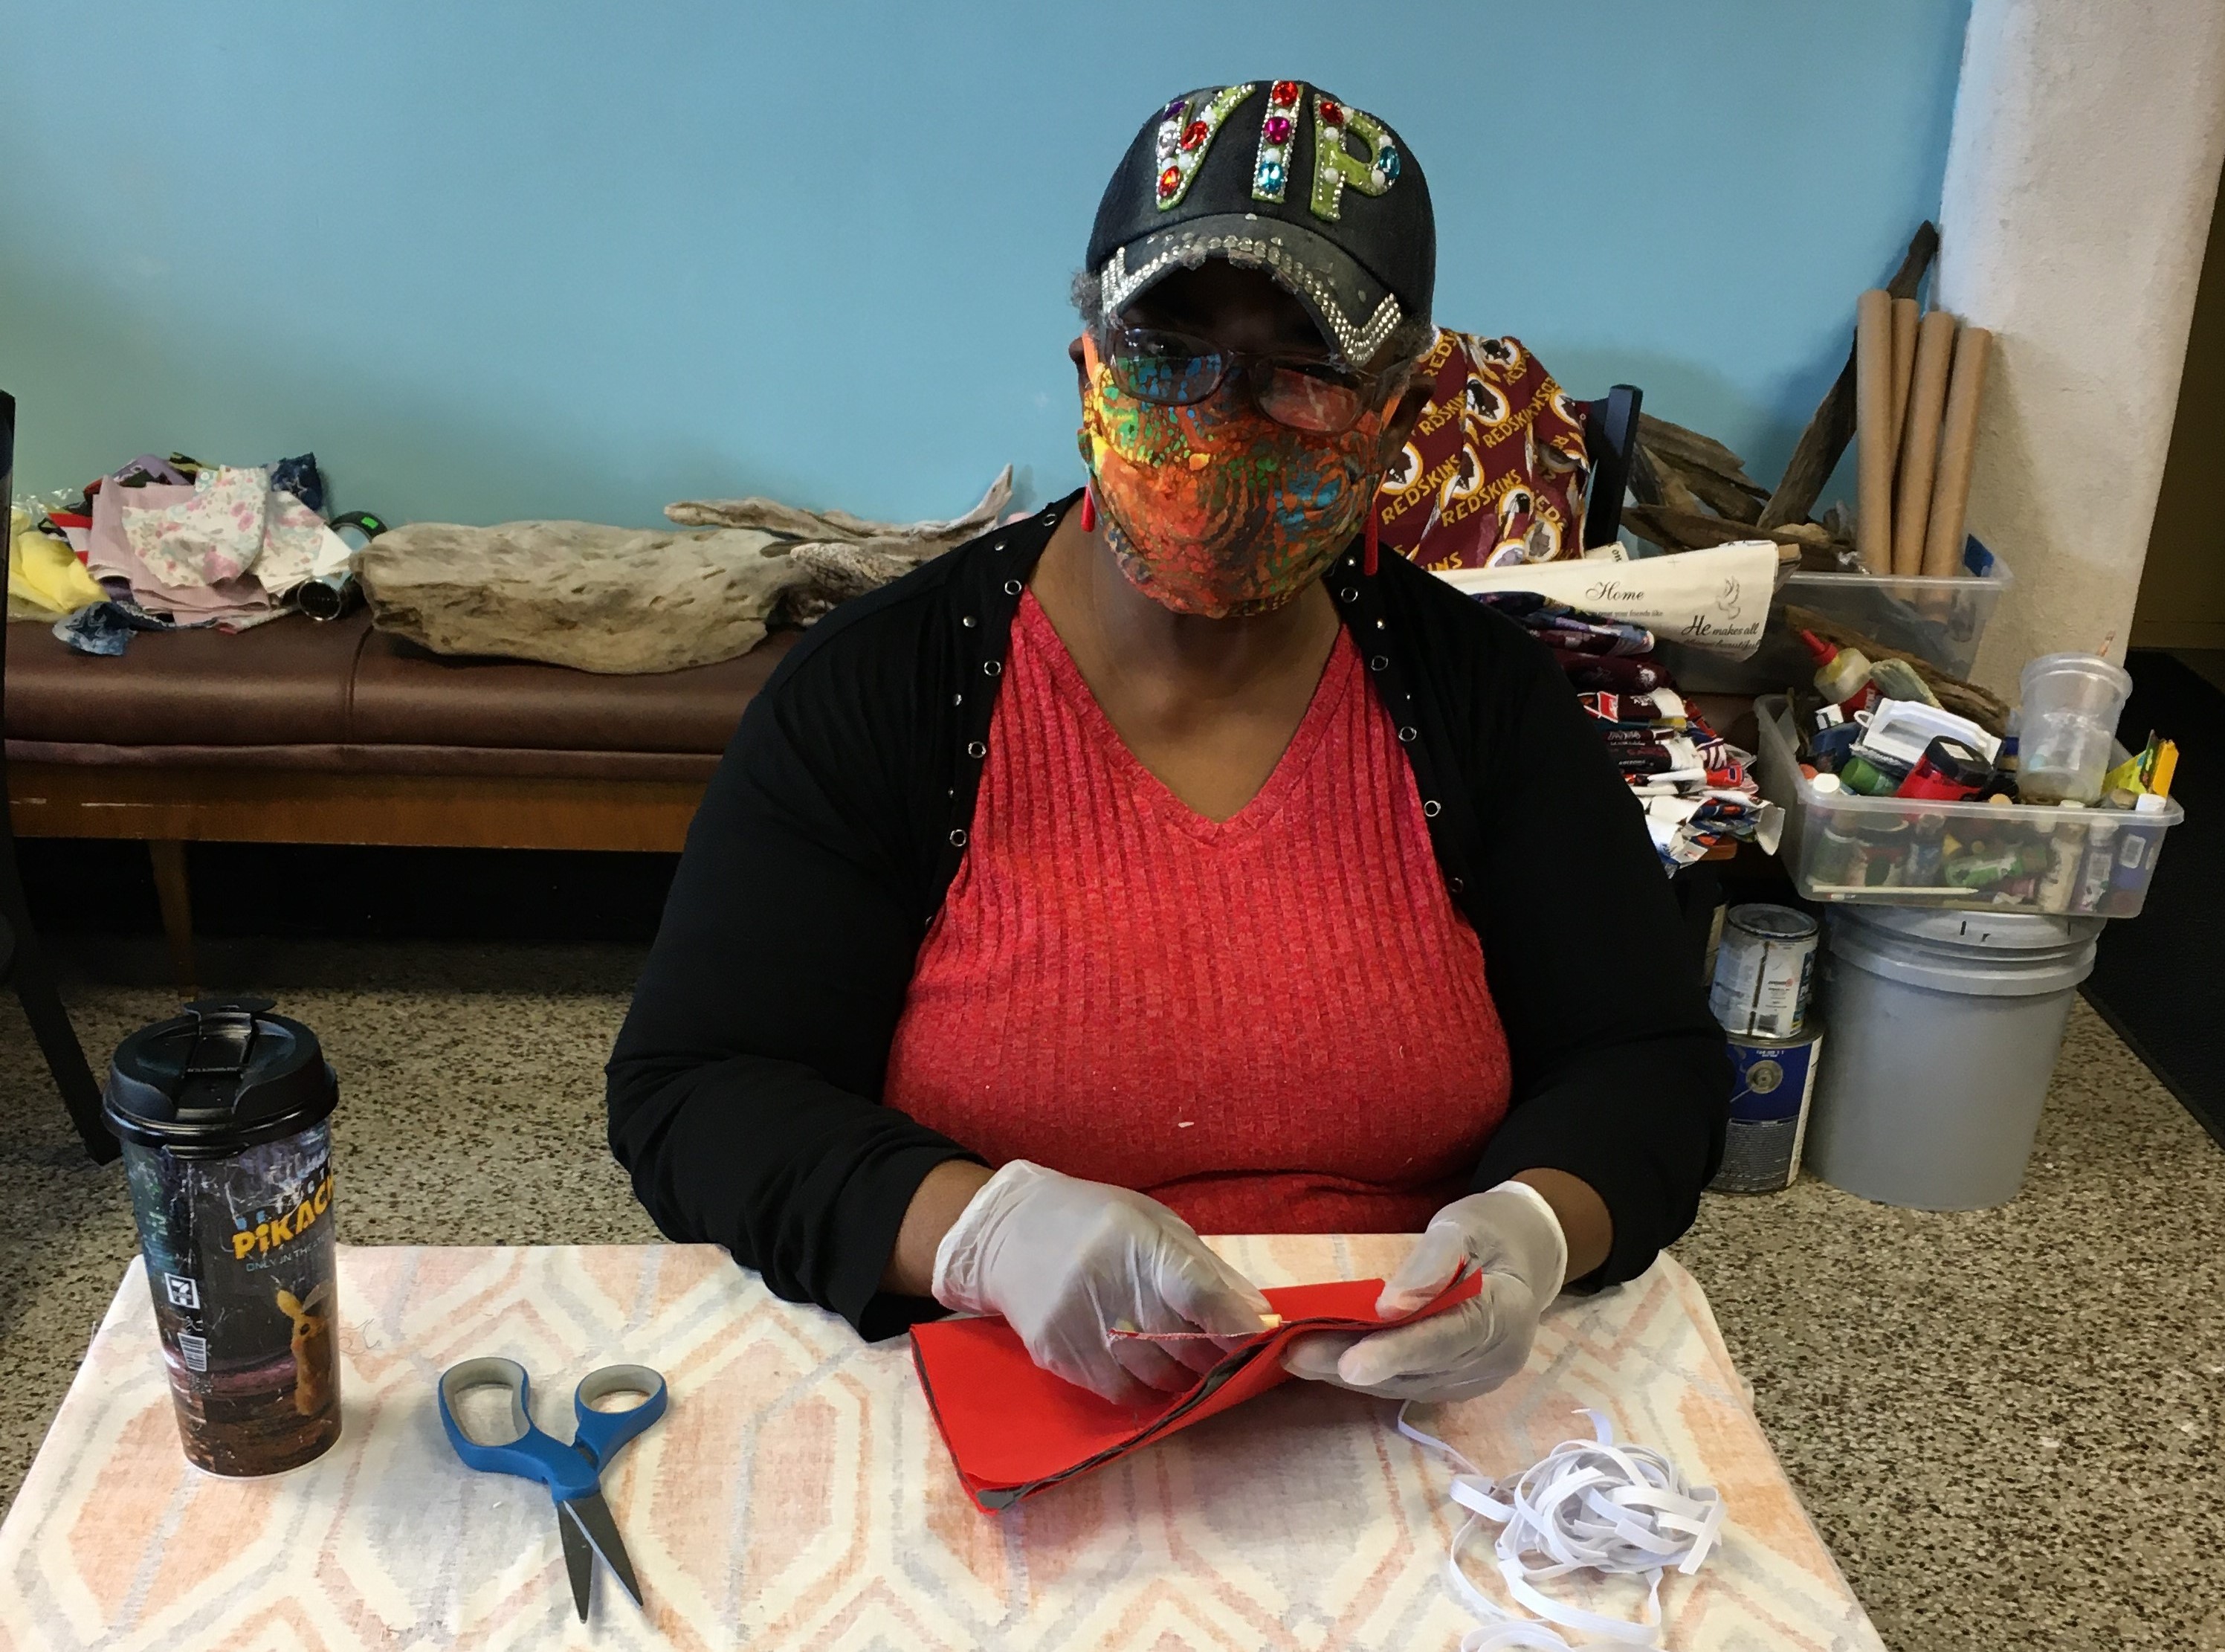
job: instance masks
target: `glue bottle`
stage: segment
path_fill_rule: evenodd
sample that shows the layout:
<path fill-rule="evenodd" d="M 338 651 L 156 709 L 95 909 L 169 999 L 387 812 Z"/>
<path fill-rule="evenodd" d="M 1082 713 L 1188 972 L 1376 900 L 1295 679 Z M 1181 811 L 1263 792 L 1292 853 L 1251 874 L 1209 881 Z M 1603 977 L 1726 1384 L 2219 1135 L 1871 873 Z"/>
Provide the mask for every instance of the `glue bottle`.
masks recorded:
<path fill-rule="evenodd" d="M 1870 661 L 1856 649 L 1833 645 L 1805 629 L 1798 634 L 1818 666 L 1814 679 L 1816 689 L 1827 702 L 1838 705 L 1848 718 L 1874 703 L 1880 696 L 1870 680 L 1873 668 Z"/>

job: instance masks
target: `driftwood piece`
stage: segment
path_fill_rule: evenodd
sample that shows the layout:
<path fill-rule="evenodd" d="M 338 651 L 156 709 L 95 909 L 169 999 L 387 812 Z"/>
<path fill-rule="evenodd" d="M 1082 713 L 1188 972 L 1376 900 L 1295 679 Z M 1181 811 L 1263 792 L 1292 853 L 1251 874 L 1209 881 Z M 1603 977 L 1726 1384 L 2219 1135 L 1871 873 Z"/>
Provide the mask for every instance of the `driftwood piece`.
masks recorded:
<path fill-rule="evenodd" d="M 1806 518 L 1854 435 L 1855 408 L 1855 357 L 1851 343 L 1845 365 L 1800 437 L 1778 486 L 1761 513 L 1760 524 L 1764 528 Z M 1914 235 L 1901 265 L 1885 289 L 1895 298 L 1912 298 L 1938 251 L 1939 233 L 1937 226 L 1926 220 Z"/>
<path fill-rule="evenodd" d="M 1697 501 L 1728 519 L 1750 526 L 1757 520 L 1765 497 L 1759 489 L 1745 489 L 1714 468 L 1689 464 L 1665 452 L 1652 449 L 1650 454 L 1657 470 L 1664 479 L 1664 504 L 1677 504 L 1667 497 L 1666 480 L 1672 478 Z M 1676 508 L 1692 508 L 1677 503 Z"/>
<path fill-rule="evenodd" d="M 1826 544 L 1817 545 L 1804 543 L 1800 546 L 1802 571 L 1817 573 L 1861 572 L 1858 553 L 1851 538 L 1833 537 Z M 1758 531 L 1776 533 L 1778 530 Z"/>
<path fill-rule="evenodd" d="M 1626 485 L 1634 499 L 1641 505 L 1661 505 L 1664 501 L 1660 476 L 1643 446 L 1632 444 L 1630 473 Z"/>
<path fill-rule="evenodd" d="M 635 529 L 569 521 L 524 521 L 483 527 L 433 523 L 409 524 L 378 536 L 358 556 L 358 574 L 377 626 L 440 654 L 524 658 L 605 674 L 659 672 L 715 663 L 745 653 L 764 638 L 789 596 L 808 587 L 810 575 L 771 532 L 740 528 L 689 532 Z"/>
<path fill-rule="evenodd" d="M 1997 737 L 2005 736 L 2010 706 L 1990 691 L 1951 675 L 1922 657 L 1888 646 L 1873 637 L 1803 607 L 1788 605 L 1784 611 L 1786 623 L 1794 629 L 1808 631 L 1841 647 L 1853 647 L 1873 661 L 1890 658 L 1909 663 L 1948 711 L 1968 718 Z"/>
<path fill-rule="evenodd" d="M 1626 507 L 1623 520 L 1644 537 L 1670 550 L 1698 550 L 1740 540 L 1771 538 L 1784 545 L 1824 547 L 1832 543 L 1827 530 L 1812 524 L 1781 524 L 1772 528 L 1762 528 L 1707 512 L 1659 506 L 1632 505 Z"/>
<path fill-rule="evenodd" d="M 1694 509 L 1695 503 L 1675 496 L 1670 480 L 1679 481 L 1698 504 L 1747 525 L 1755 522 L 1768 495 L 1746 472 L 1740 457 L 1721 442 L 1674 423 L 1640 413 L 1639 448 L 1646 454 L 1660 485 L 1661 498 L 1657 502 L 1676 509 Z"/>
<path fill-rule="evenodd" d="M 1640 411 L 1639 441 L 1681 467 L 1709 471 L 1760 498 L 1767 498 L 1767 492 L 1746 473 L 1741 458 L 1721 442 L 1688 428 Z"/>
<path fill-rule="evenodd" d="M 1657 454 L 1647 453 L 1660 507 L 1677 511 L 1705 514 L 1705 503 L 1689 484 L 1683 471 Z M 1648 451 L 1642 445 L 1636 450 L 1643 454 Z"/>
<path fill-rule="evenodd" d="M 1007 465 L 978 504 L 963 516 L 948 520 L 895 524 L 867 520 L 840 511 L 815 512 L 764 497 L 679 501 L 664 507 L 667 518 L 685 525 L 759 530 L 799 543 L 863 545 L 880 555 L 916 564 L 973 538 L 992 527 L 1011 501 L 1012 469 Z"/>

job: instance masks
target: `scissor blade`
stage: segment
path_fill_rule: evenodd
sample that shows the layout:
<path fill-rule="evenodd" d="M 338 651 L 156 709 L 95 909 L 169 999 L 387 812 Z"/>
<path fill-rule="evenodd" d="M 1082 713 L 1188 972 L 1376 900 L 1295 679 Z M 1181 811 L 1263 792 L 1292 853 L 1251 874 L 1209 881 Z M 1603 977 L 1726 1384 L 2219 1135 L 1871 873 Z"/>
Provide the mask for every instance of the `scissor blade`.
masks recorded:
<path fill-rule="evenodd" d="M 565 1502 L 560 1506 L 577 1522 L 580 1529 L 598 1552 L 638 1606 L 643 1603 L 642 1594 L 625 1549 L 606 1503 L 599 1491 Z"/>
<path fill-rule="evenodd" d="M 556 1518 L 568 1580 L 578 1616 L 582 1623 L 588 1619 L 593 1560 L 593 1552 L 584 1534 L 560 1503 Z"/>

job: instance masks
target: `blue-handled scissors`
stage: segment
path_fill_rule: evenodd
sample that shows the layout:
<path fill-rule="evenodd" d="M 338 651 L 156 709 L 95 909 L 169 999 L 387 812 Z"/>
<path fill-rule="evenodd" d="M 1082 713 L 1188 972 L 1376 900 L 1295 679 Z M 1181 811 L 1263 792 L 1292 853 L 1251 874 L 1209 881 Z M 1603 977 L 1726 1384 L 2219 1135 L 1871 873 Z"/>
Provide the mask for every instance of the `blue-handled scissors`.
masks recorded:
<path fill-rule="evenodd" d="M 443 1372 L 438 1387 L 441 1421 L 458 1457 L 470 1468 L 538 1480 L 548 1487 L 556 1504 L 558 1528 L 574 1604 L 581 1622 L 587 1620 L 593 1554 L 599 1554 L 637 1605 L 643 1600 L 631 1564 L 599 1487 L 600 1475 L 624 1446 L 659 1420 L 668 1407 L 667 1386 L 660 1372 L 639 1365 L 611 1365 L 588 1373 L 575 1389 L 576 1438 L 567 1446 L 532 1423 L 529 1378 L 522 1365 L 507 1358 L 490 1357 L 464 1361 Z M 505 1389 L 511 1401 L 510 1433 L 501 1441 L 479 1441 L 466 1433 L 458 1417 L 458 1397 L 479 1387 Z M 594 1402 L 618 1394 L 640 1394 L 642 1402 L 628 1408 L 599 1410 Z"/>

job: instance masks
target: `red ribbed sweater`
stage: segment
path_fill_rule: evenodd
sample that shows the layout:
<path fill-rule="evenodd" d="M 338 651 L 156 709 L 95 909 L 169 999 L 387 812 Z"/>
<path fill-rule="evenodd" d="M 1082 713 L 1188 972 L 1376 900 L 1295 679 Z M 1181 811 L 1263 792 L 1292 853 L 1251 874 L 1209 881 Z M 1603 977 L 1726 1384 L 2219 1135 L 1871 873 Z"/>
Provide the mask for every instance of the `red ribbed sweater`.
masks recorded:
<path fill-rule="evenodd" d="M 1265 786 L 1236 816 L 1215 823 L 1186 807 L 1125 747 L 1030 592 L 1016 619 L 966 857 L 918 958 L 886 1072 L 885 1101 L 998 1164 L 1016 1158 L 1149 1192 L 1204 1232 L 1415 1230 L 1459 1193 L 1509 1102 L 1509 1061 L 1475 932 L 1453 906 L 1433 855 L 1413 776 L 1347 633 L 1342 631 L 1306 715 Z"/>

